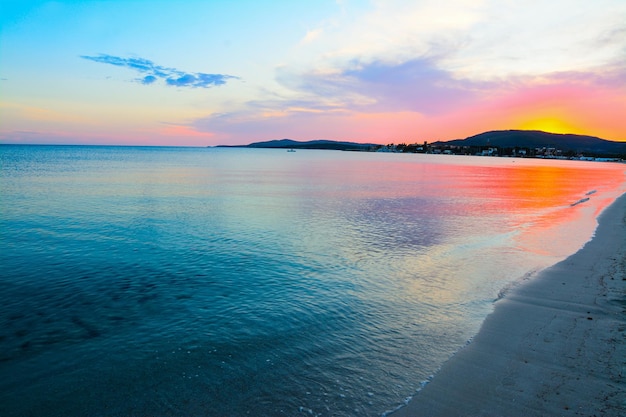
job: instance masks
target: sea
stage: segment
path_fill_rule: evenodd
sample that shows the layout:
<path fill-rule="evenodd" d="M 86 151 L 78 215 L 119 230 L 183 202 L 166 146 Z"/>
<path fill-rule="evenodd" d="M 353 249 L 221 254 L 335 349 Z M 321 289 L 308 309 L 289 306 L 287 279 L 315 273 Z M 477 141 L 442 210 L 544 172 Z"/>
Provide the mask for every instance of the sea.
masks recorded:
<path fill-rule="evenodd" d="M 598 214 L 626 190 L 626 165 L 619 163 L 561 160 L 304 150 L 223 148 L 0 145 L 0 416 L 59 416 L 385 416 L 404 404 L 435 374 L 442 364 L 472 339 L 495 304 L 511 288 L 535 277 L 536 273 L 577 251 L 593 236 Z"/>

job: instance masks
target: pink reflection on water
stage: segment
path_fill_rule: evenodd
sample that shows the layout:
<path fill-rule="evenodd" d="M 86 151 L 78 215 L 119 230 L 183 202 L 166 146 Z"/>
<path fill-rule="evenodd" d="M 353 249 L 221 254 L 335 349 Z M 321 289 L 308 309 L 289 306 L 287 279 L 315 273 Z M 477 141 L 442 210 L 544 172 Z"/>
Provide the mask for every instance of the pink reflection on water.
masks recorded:
<path fill-rule="evenodd" d="M 515 233 L 513 245 L 520 250 L 553 257 L 555 261 L 578 250 L 592 235 L 596 225 L 595 217 L 619 195 L 625 191 L 625 168 L 624 164 L 580 161 L 422 155 L 383 155 L 379 154 L 357 155 L 353 158 L 346 158 L 345 153 L 339 159 L 325 159 L 323 163 L 303 164 L 299 172 L 322 186 L 314 190 L 326 197 L 348 200 L 396 200 L 404 202 L 395 206 L 396 211 L 426 219 L 443 216 L 442 232 L 451 235 L 486 233 Z M 571 204 L 585 198 L 590 199 L 576 205 Z M 473 227 L 473 231 L 463 230 Z"/>

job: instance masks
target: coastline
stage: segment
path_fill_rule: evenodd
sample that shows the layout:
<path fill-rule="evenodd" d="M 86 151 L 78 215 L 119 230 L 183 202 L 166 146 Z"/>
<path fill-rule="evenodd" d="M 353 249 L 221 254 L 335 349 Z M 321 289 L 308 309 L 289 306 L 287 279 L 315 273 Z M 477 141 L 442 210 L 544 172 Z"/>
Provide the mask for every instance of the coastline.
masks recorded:
<path fill-rule="evenodd" d="M 618 198 L 600 214 L 594 237 L 574 255 L 540 272 L 535 279 L 516 288 L 496 303 L 494 310 L 485 320 L 479 332 L 472 341 L 446 362 L 435 376 L 407 405 L 388 415 L 392 417 L 443 416 L 618 416 L 626 414 L 626 380 L 624 359 L 626 355 L 626 227 L 626 193 Z"/>

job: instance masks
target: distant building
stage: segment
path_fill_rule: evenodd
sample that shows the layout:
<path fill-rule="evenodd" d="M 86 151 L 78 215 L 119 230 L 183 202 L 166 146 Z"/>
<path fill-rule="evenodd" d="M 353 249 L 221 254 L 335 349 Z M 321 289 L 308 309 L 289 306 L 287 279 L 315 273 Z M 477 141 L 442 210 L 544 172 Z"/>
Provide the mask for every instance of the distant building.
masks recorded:
<path fill-rule="evenodd" d="M 498 154 L 498 148 L 492 147 L 487 148 L 489 149 L 481 150 L 483 151 L 479 153 L 479 156 L 497 156 Z"/>

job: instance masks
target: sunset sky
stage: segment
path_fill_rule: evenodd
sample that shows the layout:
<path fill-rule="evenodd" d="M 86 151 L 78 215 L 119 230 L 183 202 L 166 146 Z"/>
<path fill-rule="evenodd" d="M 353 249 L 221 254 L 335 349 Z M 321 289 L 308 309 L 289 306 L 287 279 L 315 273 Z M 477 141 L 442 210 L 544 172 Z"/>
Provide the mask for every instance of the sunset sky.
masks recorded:
<path fill-rule="evenodd" d="M 169 145 L 200 146 L 238 144 L 285 138 L 300 140 L 325 139 L 380 143 L 419 142 L 462 138 L 489 130 L 510 129 L 535 129 L 553 132 L 586 134 L 626 142 L 626 0 L 483 0 L 411 0 L 407 1 L 301 0 L 166 1 L 152 0 L 53 1 L 3 0 L 0 5 L 0 143 Z"/>

